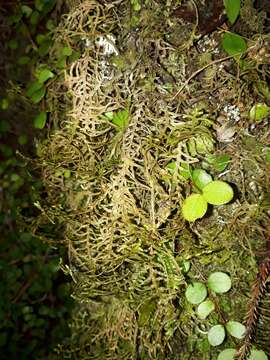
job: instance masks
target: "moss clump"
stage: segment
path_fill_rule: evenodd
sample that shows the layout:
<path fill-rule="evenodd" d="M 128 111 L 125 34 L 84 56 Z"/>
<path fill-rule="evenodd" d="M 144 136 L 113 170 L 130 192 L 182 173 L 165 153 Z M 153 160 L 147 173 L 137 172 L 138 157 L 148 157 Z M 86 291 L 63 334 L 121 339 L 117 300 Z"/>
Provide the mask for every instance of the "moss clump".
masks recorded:
<path fill-rule="evenodd" d="M 242 321 L 245 313 L 246 295 L 256 269 L 254 250 L 264 245 L 264 229 L 268 223 L 267 206 L 267 173 L 261 151 L 267 144 L 265 128 L 261 128 L 256 141 L 258 153 L 244 145 L 249 137 L 244 108 L 253 101 L 245 78 L 240 78 L 235 60 L 227 60 L 222 68 L 217 61 L 213 63 L 212 72 L 198 71 L 198 76 L 190 76 L 200 62 L 201 51 L 194 46 L 189 46 L 189 51 L 184 52 L 166 40 L 165 33 L 175 31 L 170 16 L 170 6 L 158 1 L 147 1 L 139 12 L 130 10 L 129 1 L 113 2 L 80 1 L 64 18 L 55 34 L 55 45 L 51 53 L 52 62 L 57 63 L 59 48 L 67 43 L 76 52 L 80 47 L 81 57 L 70 65 L 50 87 L 48 102 L 55 105 L 52 109 L 53 128 L 47 141 L 39 146 L 39 165 L 42 169 L 48 197 L 41 206 L 43 211 L 38 220 L 40 224 L 47 221 L 61 223 L 64 228 L 62 241 L 67 245 L 70 262 L 63 267 L 74 279 L 74 297 L 79 302 L 71 326 L 73 333 L 70 343 L 58 349 L 69 357 L 81 359 L 190 359 L 191 353 L 197 358 L 212 359 L 218 355 L 218 349 L 209 347 L 200 329 L 206 329 L 218 319 L 219 313 L 201 322 L 195 317 L 195 309 L 185 301 L 186 284 L 192 280 L 203 280 L 214 270 L 226 271 L 231 275 L 234 291 L 223 296 L 227 305 L 225 317 Z M 183 164 L 202 163 L 206 155 L 225 152 L 232 158 L 229 172 L 221 179 L 232 183 L 236 190 L 236 201 L 223 207 L 216 208 L 203 219 L 190 226 L 181 215 L 182 200 L 190 193 L 191 185 L 185 178 L 170 173 L 165 167 L 172 161 Z M 222 114 L 227 103 L 238 104 L 244 122 L 233 123 Z M 116 114 L 127 109 L 129 114 L 127 126 L 118 128 L 108 119 L 108 113 Z M 235 128 L 233 142 L 222 143 L 216 137 L 222 126 Z M 186 273 L 182 265 L 187 260 L 191 261 L 191 272 Z M 259 193 L 255 196 L 249 185 L 253 180 Z M 255 164 L 257 171 L 252 170 L 251 164 Z M 65 87 L 66 92 L 59 91 Z"/>

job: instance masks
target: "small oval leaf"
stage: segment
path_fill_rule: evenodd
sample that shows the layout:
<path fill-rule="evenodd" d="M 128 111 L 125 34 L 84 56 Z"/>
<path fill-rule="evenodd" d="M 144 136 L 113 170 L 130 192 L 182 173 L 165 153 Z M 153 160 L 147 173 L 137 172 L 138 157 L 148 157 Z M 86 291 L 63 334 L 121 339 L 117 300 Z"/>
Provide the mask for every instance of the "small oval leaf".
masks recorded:
<path fill-rule="evenodd" d="M 35 105 L 36 104 L 39 103 L 44 96 L 46 92 L 46 89 L 44 85 L 43 87 L 38 90 L 32 94 L 31 99 Z"/>
<path fill-rule="evenodd" d="M 251 350 L 250 357 L 249 355 L 248 360 L 267 360 L 268 358 L 266 354 L 265 355 L 264 351 L 260 350 L 261 351 L 257 350 Z"/>
<path fill-rule="evenodd" d="M 225 338 L 225 330 L 223 325 L 215 325 L 209 330 L 208 335 L 208 340 L 210 344 L 210 345 L 215 346 L 221 345 Z"/>
<path fill-rule="evenodd" d="M 192 179 L 196 187 L 201 190 L 209 183 L 212 182 L 212 178 L 205 170 L 201 169 L 194 169 L 192 172 Z"/>
<path fill-rule="evenodd" d="M 224 0 L 224 4 L 226 13 L 228 18 L 231 25 L 235 22 L 240 12 L 240 8 L 241 2 L 240 0 Z"/>
<path fill-rule="evenodd" d="M 225 33 L 223 36 L 222 43 L 223 49 L 231 56 L 240 56 L 246 51 L 247 47 L 245 40 L 239 35 L 232 33 Z"/>
<path fill-rule="evenodd" d="M 230 321 L 227 322 L 225 326 L 230 335 L 231 335 L 236 338 L 241 339 L 244 337 L 246 331 L 246 327 L 242 324 L 239 322 L 230 320 Z"/>
<path fill-rule="evenodd" d="M 47 118 L 47 114 L 46 112 L 42 112 L 40 113 L 35 117 L 34 122 L 34 127 L 38 129 L 43 129 L 46 123 Z"/>
<path fill-rule="evenodd" d="M 236 353 L 236 349 L 235 349 L 229 348 L 231 349 L 226 349 L 221 352 L 218 356 L 217 360 L 234 360 L 234 357 Z"/>
<path fill-rule="evenodd" d="M 215 308 L 214 302 L 209 299 L 207 299 L 200 304 L 197 309 L 197 313 L 200 319 L 205 319 Z"/>
<path fill-rule="evenodd" d="M 226 273 L 220 272 L 215 272 L 211 274 L 208 279 L 208 287 L 212 290 L 217 293 L 224 293 L 230 290 L 231 286 L 231 279 Z"/>
<path fill-rule="evenodd" d="M 206 297 L 207 295 L 207 291 L 206 287 L 203 283 L 197 282 L 193 282 L 192 284 L 188 285 L 188 286 L 185 293 L 186 299 L 192 304 L 198 304 L 202 302 Z"/>
<path fill-rule="evenodd" d="M 204 216 L 207 210 L 207 202 L 202 195 L 198 194 L 192 194 L 184 200 L 182 208 L 182 213 L 184 218 L 189 221 L 194 221 Z"/>
<path fill-rule="evenodd" d="M 213 181 L 205 186 L 202 191 L 204 199 L 209 203 L 213 205 L 222 205 L 227 203 L 231 201 L 234 195 L 233 190 L 230 185 L 225 182 L 217 180 Z"/>
<path fill-rule="evenodd" d="M 38 74 L 38 81 L 43 84 L 44 83 L 49 79 L 54 77 L 54 74 L 48 69 L 45 69 L 41 70 Z"/>

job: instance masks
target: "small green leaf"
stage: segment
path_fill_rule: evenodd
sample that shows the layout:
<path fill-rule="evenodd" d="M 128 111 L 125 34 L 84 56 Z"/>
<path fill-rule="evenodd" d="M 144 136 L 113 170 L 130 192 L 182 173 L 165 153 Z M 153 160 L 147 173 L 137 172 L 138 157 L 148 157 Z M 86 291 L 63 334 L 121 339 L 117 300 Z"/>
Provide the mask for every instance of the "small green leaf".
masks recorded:
<path fill-rule="evenodd" d="M 229 334 L 236 338 L 241 339 L 244 337 L 246 331 L 246 327 L 242 324 L 239 322 L 230 320 L 230 321 L 227 322 L 225 326 Z"/>
<path fill-rule="evenodd" d="M 187 163 L 181 163 L 179 167 L 179 175 L 186 179 L 189 179 L 191 176 L 191 166 Z"/>
<path fill-rule="evenodd" d="M 57 67 L 60 69 L 64 69 L 66 66 L 66 61 L 67 57 L 65 56 L 61 57 L 60 57 L 57 62 Z"/>
<path fill-rule="evenodd" d="M 44 83 L 49 79 L 54 77 L 54 74 L 48 69 L 45 69 L 41 70 L 38 74 L 38 81 L 43 84 Z"/>
<path fill-rule="evenodd" d="M 185 179 L 189 179 L 191 175 L 191 172 L 190 165 L 186 163 L 183 163 L 179 165 L 178 171 L 179 175 L 185 178 Z M 166 167 L 171 175 L 173 175 L 176 169 L 176 163 L 175 161 L 171 161 Z"/>
<path fill-rule="evenodd" d="M 32 97 L 32 96 L 36 91 L 40 90 L 43 86 L 43 84 L 36 80 L 32 83 L 31 83 L 26 92 L 26 94 L 28 97 Z"/>
<path fill-rule="evenodd" d="M 249 355 L 248 360 L 267 360 L 268 358 L 266 354 L 265 355 L 264 351 L 260 350 L 261 351 L 257 350 L 251 350 L 250 357 Z"/>
<path fill-rule="evenodd" d="M 234 360 L 234 357 L 236 353 L 236 349 L 226 349 L 222 351 L 218 356 L 217 360 Z"/>
<path fill-rule="evenodd" d="M 30 21 L 31 25 L 37 25 L 38 21 L 39 23 L 40 18 L 40 14 L 39 12 L 35 10 L 36 11 L 33 11 L 30 17 Z"/>
<path fill-rule="evenodd" d="M 209 183 L 212 182 L 212 178 L 205 170 L 201 169 L 194 169 L 192 172 L 192 179 L 196 187 L 201 190 Z"/>
<path fill-rule="evenodd" d="M 71 48 L 66 46 L 67 47 L 63 47 L 61 50 L 61 55 L 64 56 L 70 56 L 72 54 L 72 50 Z"/>
<path fill-rule="evenodd" d="M 218 155 L 209 155 L 206 157 L 206 161 L 213 167 L 213 169 L 219 172 L 220 172 L 224 171 L 226 167 L 227 167 L 231 160 L 231 157 L 227 154 L 222 154 Z"/>
<path fill-rule="evenodd" d="M 8 42 L 8 47 L 13 50 L 16 50 L 18 47 L 18 41 L 15 39 L 13 39 Z"/>
<path fill-rule="evenodd" d="M 111 121 L 113 121 L 111 122 L 122 130 L 124 130 L 128 124 L 129 116 L 129 111 L 126 109 L 122 110 L 121 110 L 114 114 L 114 115 Z"/>
<path fill-rule="evenodd" d="M 204 216 L 207 210 L 207 202 L 203 197 L 202 195 L 198 194 L 192 194 L 184 200 L 182 208 L 182 213 L 184 218 L 188 221 L 194 221 Z"/>
<path fill-rule="evenodd" d="M 206 297 L 207 295 L 207 291 L 206 287 L 203 283 L 197 282 L 193 282 L 192 284 L 188 285 L 187 290 L 186 288 L 185 296 L 188 302 L 192 304 L 198 304 L 202 302 Z"/>
<path fill-rule="evenodd" d="M 23 56 L 18 59 L 18 64 L 21 65 L 25 65 L 29 63 L 31 59 L 29 59 L 31 58 L 27 56 Z"/>
<path fill-rule="evenodd" d="M 28 6 L 26 5 L 22 5 L 21 8 L 22 14 L 23 14 L 27 17 L 29 17 L 32 13 L 33 10 Z"/>
<path fill-rule="evenodd" d="M 24 134 L 23 134 L 19 136 L 18 139 L 18 143 L 21 145 L 25 145 L 27 143 L 28 139 L 26 135 Z"/>
<path fill-rule="evenodd" d="M 230 33 L 225 33 L 223 36 L 222 43 L 223 49 L 231 56 L 240 56 L 246 51 L 247 47 L 245 40 L 239 35 L 238 34 Z"/>
<path fill-rule="evenodd" d="M 46 28 L 50 31 L 53 31 L 55 29 L 55 25 L 53 20 L 51 19 L 49 19 L 46 24 Z"/>
<path fill-rule="evenodd" d="M 68 178 L 66 179 L 70 178 L 71 174 L 71 172 L 68 168 L 67 170 L 65 170 L 63 174 L 65 178 Z"/>
<path fill-rule="evenodd" d="M 38 49 L 38 52 L 41 57 L 43 57 L 47 55 L 49 53 L 52 43 L 51 39 L 47 39 L 46 41 L 42 42 L 42 43 Z"/>
<path fill-rule="evenodd" d="M 254 120 L 259 122 L 263 120 L 269 116 L 270 114 L 270 107 L 265 104 L 261 103 L 258 103 L 253 106 L 250 111 L 249 116 L 251 120 Z"/>
<path fill-rule="evenodd" d="M 227 16 L 228 16 L 229 21 L 231 24 L 232 25 L 236 20 L 240 12 L 240 8 L 241 2 L 240 0 L 224 0 L 224 4 Z"/>
<path fill-rule="evenodd" d="M 225 204 L 229 202 L 233 199 L 233 194 L 234 196 L 233 190 L 230 185 L 225 182 L 217 180 L 213 181 L 205 186 L 202 190 L 204 199 L 209 203 L 213 205 L 221 205 Z"/>
<path fill-rule="evenodd" d="M 39 0 L 35 0 L 35 7 L 38 11 L 42 11 L 43 10 L 44 2 L 45 1 Z"/>
<path fill-rule="evenodd" d="M 225 338 L 225 330 L 223 325 L 215 325 L 209 330 L 208 335 L 208 340 L 210 344 L 210 345 L 215 346 L 221 345 Z"/>
<path fill-rule="evenodd" d="M 48 40 L 48 37 L 46 35 L 42 34 L 37 34 L 36 39 L 37 44 L 40 45 L 47 40 Z"/>
<path fill-rule="evenodd" d="M 35 117 L 34 122 L 34 127 L 38 129 L 43 129 L 46 123 L 47 118 L 47 114 L 46 112 L 42 112 L 40 113 Z"/>
<path fill-rule="evenodd" d="M 81 56 L 81 55 L 80 51 L 73 51 L 69 58 L 69 61 L 72 63 L 78 60 Z"/>
<path fill-rule="evenodd" d="M 217 293 L 224 293 L 230 290 L 231 286 L 231 279 L 226 273 L 220 272 L 215 272 L 211 274 L 210 275 L 208 279 L 208 287 L 212 290 Z"/>
<path fill-rule="evenodd" d="M 181 271 L 184 273 L 188 273 L 190 269 L 191 265 L 190 261 L 186 260 L 183 260 L 180 265 Z"/>
<path fill-rule="evenodd" d="M 266 154 L 266 157 L 265 155 L 266 162 L 270 163 L 270 152 L 269 150 Z"/>
<path fill-rule="evenodd" d="M 197 309 L 197 313 L 200 319 L 206 319 L 209 314 L 215 309 L 215 306 L 213 302 L 209 299 L 207 299 L 200 304 Z"/>
<path fill-rule="evenodd" d="M 7 98 L 3 98 L 2 100 L 1 98 L 0 104 L 0 108 L 3 110 L 7 110 L 9 107 L 9 100 Z"/>
<path fill-rule="evenodd" d="M 44 86 L 38 90 L 36 92 L 35 91 L 31 97 L 32 102 L 35 104 L 39 103 L 44 96 L 46 92 L 46 87 Z"/>

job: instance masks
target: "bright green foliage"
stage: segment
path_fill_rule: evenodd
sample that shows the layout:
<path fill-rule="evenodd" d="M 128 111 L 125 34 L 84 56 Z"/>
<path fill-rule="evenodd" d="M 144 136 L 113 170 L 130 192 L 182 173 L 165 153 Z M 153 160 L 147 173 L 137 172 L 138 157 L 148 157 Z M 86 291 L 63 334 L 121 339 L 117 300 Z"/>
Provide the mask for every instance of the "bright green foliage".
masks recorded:
<path fill-rule="evenodd" d="M 37 78 L 38 76 L 38 81 L 42 84 L 44 83 L 51 78 L 53 78 L 54 74 L 48 69 L 42 69 L 39 73 L 38 71 Z"/>
<path fill-rule="evenodd" d="M 254 350 L 251 350 L 250 357 L 249 355 L 248 360 L 266 360 L 268 359 L 267 355 L 263 352 L 265 351 L 256 350 L 252 349 Z"/>
<path fill-rule="evenodd" d="M 186 163 L 182 163 L 181 165 L 180 163 L 178 170 L 178 174 L 182 177 L 186 179 L 189 179 L 191 176 L 191 169 L 190 165 Z M 176 163 L 175 161 L 171 161 L 166 167 L 170 173 L 171 174 L 173 175 L 175 173 L 176 167 Z"/>
<path fill-rule="evenodd" d="M 221 205 L 225 204 L 229 202 L 233 199 L 233 194 L 234 196 L 233 190 L 230 185 L 225 182 L 217 180 L 213 181 L 204 187 L 202 191 L 203 191 L 203 196 L 205 200 L 209 203 L 213 205 Z"/>
<path fill-rule="evenodd" d="M 47 114 L 46 112 L 42 112 L 40 113 L 35 117 L 34 122 L 34 127 L 38 129 L 43 129 L 46 123 L 47 118 Z"/>
<path fill-rule="evenodd" d="M 225 326 L 229 334 L 236 338 L 241 339 L 243 338 L 245 334 L 246 328 L 244 325 L 239 322 L 230 320 L 230 321 L 227 322 Z"/>
<path fill-rule="evenodd" d="M 129 118 L 129 113 L 128 109 L 123 109 L 125 110 L 121 110 L 114 114 L 112 119 L 111 120 L 113 124 L 117 126 L 120 130 L 124 130 L 128 124 Z"/>
<path fill-rule="evenodd" d="M 218 356 L 217 360 L 234 360 L 234 355 L 236 354 L 236 350 L 234 349 L 226 349 L 222 351 Z"/>
<path fill-rule="evenodd" d="M 225 333 L 225 329 L 223 325 L 215 325 L 209 330 L 208 335 L 208 340 L 211 346 L 217 346 L 221 344 L 224 340 L 226 335 Z"/>
<path fill-rule="evenodd" d="M 218 293 L 224 293 L 230 290 L 231 286 L 231 279 L 226 273 L 220 272 L 214 272 L 208 277 L 208 281 L 207 283 L 209 288 L 215 292 Z"/>
<path fill-rule="evenodd" d="M 192 172 L 192 178 L 193 182 L 198 189 L 202 190 L 208 183 L 212 182 L 212 178 L 205 170 L 201 169 L 194 169 Z"/>
<path fill-rule="evenodd" d="M 186 299 L 192 304 L 198 304 L 202 302 L 206 297 L 207 295 L 207 291 L 206 287 L 203 283 L 197 282 L 193 282 L 192 284 L 188 285 L 188 286 L 185 293 Z"/>
<path fill-rule="evenodd" d="M 221 172 L 225 170 L 229 163 L 230 163 L 231 159 L 230 155 L 226 154 L 223 154 L 219 155 L 208 155 L 206 158 L 207 163 L 213 167 L 213 169 L 219 172 Z"/>
<path fill-rule="evenodd" d="M 141 7 L 139 0 L 130 0 L 132 8 L 134 11 L 140 11 Z"/>
<path fill-rule="evenodd" d="M 251 120 L 254 120 L 259 122 L 263 120 L 269 116 L 270 114 L 270 108 L 268 105 L 261 103 L 256 103 L 251 109 L 249 113 L 249 116 Z"/>
<path fill-rule="evenodd" d="M 197 313 L 199 317 L 199 318 L 204 319 L 215 309 L 215 306 L 211 299 L 207 299 L 200 304 L 197 309 Z"/>
<path fill-rule="evenodd" d="M 224 4 L 226 12 L 227 15 L 230 23 L 233 24 L 236 20 L 240 12 L 240 8 L 241 2 L 240 0 L 224 0 Z"/>
<path fill-rule="evenodd" d="M 115 113 L 111 112 L 108 112 L 103 115 L 103 119 L 104 118 L 112 122 L 118 129 L 122 131 L 127 127 L 129 119 L 129 113 L 128 109 L 123 109 L 125 110 L 121 110 Z M 172 171 L 175 166 L 175 164 L 171 164 L 169 168 Z"/>
<path fill-rule="evenodd" d="M 56 4 L 56 0 L 27 1 L 10 2 L 1 2 L 1 20 L 4 14 L 12 16 L 1 22 L 2 38 L 11 35 L 2 46 L 1 88 L 0 152 L 1 157 L 0 170 L 0 186 L 1 190 L 0 209 L 0 230 L 1 234 L 0 249 L 0 269 L 2 274 L 0 282 L 0 337 L 1 359 L 55 359 L 54 349 L 60 341 L 69 336 L 68 320 L 73 304 L 67 277 L 60 271 L 59 257 L 65 257 L 64 248 L 56 250 L 46 243 L 46 237 L 49 233 L 52 241 L 60 236 L 56 227 L 45 225 L 42 230 L 47 233 L 41 242 L 39 236 L 31 235 L 33 228 L 28 227 L 30 218 L 38 216 L 40 211 L 32 205 L 39 200 L 39 195 L 43 190 L 43 184 L 36 176 L 28 159 L 33 156 L 34 143 L 33 128 L 43 128 L 46 120 L 46 103 L 42 103 L 42 114 L 39 103 L 44 97 L 48 80 L 55 76 L 50 69 L 51 59 L 46 57 L 51 48 L 52 35 L 47 32 L 45 24 L 52 18 L 54 23 L 60 17 L 54 12 L 53 17 L 47 15 Z M 32 118 L 40 112 L 33 124 Z M 15 155 L 18 151 L 20 156 Z"/>
<path fill-rule="evenodd" d="M 270 152 L 269 150 L 266 154 L 266 158 L 265 156 L 266 159 L 266 162 L 269 163 L 270 163 Z"/>
<path fill-rule="evenodd" d="M 2 100 L 1 98 L 0 104 L 0 108 L 3 110 L 7 110 L 9 107 L 9 102 L 7 98 L 3 98 Z"/>
<path fill-rule="evenodd" d="M 222 44 L 223 48 L 230 56 L 237 57 L 241 56 L 246 50 L 247 46 L 246 42 L 240 35 L 232 33 L 225 33 L 223 36 L 222 40 Z"/>
<path fill-rule="evenodd" d="M 189 221 L 194 221 L 204 216 L 207 210 L 207 203 L 203 196 L 199 194 L 192 194 L 184 200 L 182 208 L 182 212 L 185 219 Z"/>

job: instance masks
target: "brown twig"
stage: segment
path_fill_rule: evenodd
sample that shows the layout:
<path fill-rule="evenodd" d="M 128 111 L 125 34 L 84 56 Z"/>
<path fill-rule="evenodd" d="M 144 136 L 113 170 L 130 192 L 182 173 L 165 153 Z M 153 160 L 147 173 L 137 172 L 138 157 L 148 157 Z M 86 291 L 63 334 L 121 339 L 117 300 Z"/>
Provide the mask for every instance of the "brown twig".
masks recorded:
<path fill-rule="evenodd" d="M 252 287 L 251 292 L 251 296 L 248 304 L 248 308 L 247 317 L 245 322 L 246 330 L 245 336 L 242 341 L 238 350 L 235 358 L 238 360 L 245 360 L 249 353 L 252 345 L 252 341 L 259 315 L 259 305 L 265 292 L 266 283 L 270 272 L 270 255 L 260 264 L 258 273 L 257 277 Z"/>

